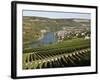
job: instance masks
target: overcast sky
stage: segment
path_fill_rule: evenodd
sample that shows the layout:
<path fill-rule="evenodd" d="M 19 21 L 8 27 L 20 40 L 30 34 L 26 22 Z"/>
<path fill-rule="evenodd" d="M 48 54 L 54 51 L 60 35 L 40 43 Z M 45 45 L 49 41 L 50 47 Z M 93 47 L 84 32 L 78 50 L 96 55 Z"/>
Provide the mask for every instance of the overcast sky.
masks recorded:
<path fill-rule="evenodd" d="M 79 13 L 65 12 L 56 12 L 48 11 L 50 12 L 46 11 L 34 11 L 24 10 L 23 12 L 23 16 L 34 16 L 41 17 L 54 18 L 58 18 L 56 19 L 61 18 L 59 19 L 64 18 L 72 18 L 85 19 L 90 19 L 91 17 L 92 16 L 88 13 Z"/>

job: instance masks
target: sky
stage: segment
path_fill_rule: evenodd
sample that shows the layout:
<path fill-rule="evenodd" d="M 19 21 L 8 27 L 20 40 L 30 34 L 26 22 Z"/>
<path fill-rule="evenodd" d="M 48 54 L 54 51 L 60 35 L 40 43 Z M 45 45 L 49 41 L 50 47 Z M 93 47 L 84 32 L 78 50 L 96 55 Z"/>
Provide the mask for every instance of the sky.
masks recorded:
<path fill-rule="evenodd" d="M 36 11 L 32 10 L 34 11 L 28 10 L 24 10 L 23 12 L 23 16 L 33 16 L 40 17 L 53 18 L 59 19 L 60 17 L 60 19 L 65 18 L 71 18 L 84 19 L 90 19 L 91 18 L 91 14 L 89 13 L 79 13 L 75 12 L 77 13 L 73 12 L 75 13 L 69 12 L 61 12 L 47 11 Z"/>

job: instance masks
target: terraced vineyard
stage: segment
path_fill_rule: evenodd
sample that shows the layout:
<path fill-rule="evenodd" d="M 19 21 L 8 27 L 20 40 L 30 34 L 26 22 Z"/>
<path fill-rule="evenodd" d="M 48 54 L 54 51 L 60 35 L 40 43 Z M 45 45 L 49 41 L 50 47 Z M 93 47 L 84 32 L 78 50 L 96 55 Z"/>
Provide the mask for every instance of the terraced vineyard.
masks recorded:
<path fill-rule="evenodd" d="M 49 46 L 45 46 L 40 48 L 34 49 L 32 49 L 24 51 L 23 58 L 23 69 L 34 69 L 49 68 L 67 67 L 83 66 L 89 66 L 91 65 L 90 62 L 91 55 L 90 52 L 91 54 L 90 50 L 91 52 L 90 47 L 90 40 L 78 39 L 73 40 L 67 41 L 62 43 Z"/>

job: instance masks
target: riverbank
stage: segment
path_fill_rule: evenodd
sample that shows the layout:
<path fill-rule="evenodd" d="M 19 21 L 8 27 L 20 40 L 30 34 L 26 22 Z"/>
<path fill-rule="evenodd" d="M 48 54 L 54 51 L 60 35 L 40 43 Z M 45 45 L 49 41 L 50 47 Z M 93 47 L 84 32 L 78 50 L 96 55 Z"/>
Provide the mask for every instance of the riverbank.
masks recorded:
<path fill-rule="evenodd" d="M 42 39 L 44 36 L 43 32 L 40 37 L 39 36 L 38 41 Z"/>

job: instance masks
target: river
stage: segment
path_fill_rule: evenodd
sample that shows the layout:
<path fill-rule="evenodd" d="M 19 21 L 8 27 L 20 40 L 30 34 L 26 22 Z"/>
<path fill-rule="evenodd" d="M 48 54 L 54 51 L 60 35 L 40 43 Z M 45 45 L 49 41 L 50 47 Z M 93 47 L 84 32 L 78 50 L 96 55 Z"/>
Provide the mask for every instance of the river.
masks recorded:
<path fill-rule="evenodd" d="M 47 44 L 51 44 L 56 42 L 57 40 L 57 38 L 55 34 L 53 33 L 55 32 L 45 32 L 47 33 L 43 34 L 43 37 L 38 41 L 34 43 L 32 43 L 32 47 L 34 48 L 35 47 L 39 47 Z"/>

